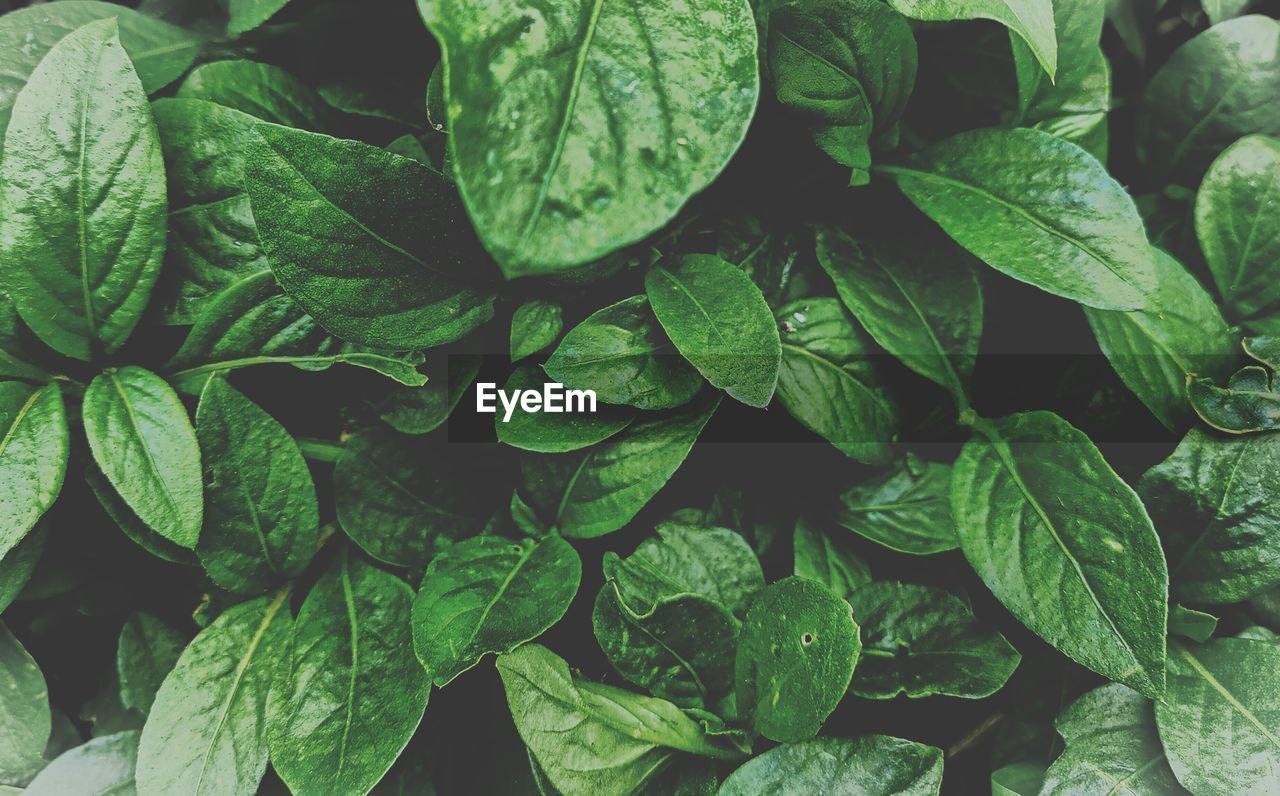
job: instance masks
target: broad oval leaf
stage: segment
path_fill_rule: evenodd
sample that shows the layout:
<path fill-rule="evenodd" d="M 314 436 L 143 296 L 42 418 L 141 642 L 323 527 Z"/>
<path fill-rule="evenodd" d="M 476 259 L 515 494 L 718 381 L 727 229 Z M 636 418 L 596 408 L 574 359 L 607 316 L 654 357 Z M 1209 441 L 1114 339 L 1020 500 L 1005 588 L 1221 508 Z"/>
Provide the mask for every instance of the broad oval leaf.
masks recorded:
<path fill-rule="evenodd" d="M 352 556 L 348 547 L 310 591 L 298 614 L 283 664 L 277 668 L 267 709 L 266 730 L 272 765 L 293 793 L 368 793 L 395 761 L 419 725 L 428 702 L 430 682 L 413 655 L 410 628 L 411 590 L 403 581 Z"/>
<path fill-rule="evenodd" d="M 70 441 L 62 394 L 56 382 L 39 388 L 18 382 L 0 382 L 0 560 L 22 541 L 57 498 L 61 490 L 69 456 Z"/>
<path fill-rule="evenodd" d="M 852 550 L 848 539 L 835 537 L 818 529 L 813 523 L 802 517 L 797 521 L 793 536 L 793 574 L 822 582 L 838 596 L 847 600 L 855 590 L 872 582 L 870 567 Z"/>
<path fill-rule="evenodd" d="M 595 411 L 568 408 L 568 395 L 560 393 L 559 401 L 564 411 L 524 411 L 523 406 L 512 408 L 508 419 L 508 407 L 500 397 L 494 400 L 496 410 L 494 423 L 498 441 L 520 449 L 544 453 L 563 453 L 581 449 L 610 438 L 630 425 L 635 418 L 634 413 L 612 406 L 597 407 Z M 544 392 L 544 386 L 551 382 L 541 370 L 530 364 L 517 369 L 501 389 L 513 399 L 524 391 Z"/>
<path fill-rule="evenodd" d="M 26 771 L 42 758 L 51 731 L 52 721 L 46 683 L 41 670 L 23 646 L 4 625 L 0 623 L 0 772 Z"/>
<path fill-rule="evenodd" d="M 903 464 L 865 483 L 852 487 L 841 495 L 836 517 L 839 524 L 894 551 L 916 555 L 928 555 L 952 550 L 959 546 L 950 506 L 951 467 L 940 463 L 923 461 L 909 455 Z"/>
<path fill-rule="evenodd" d="M 863 647 L 849 605 L 818 581 L 792 576 L 769 586 L 753 602 L 744 620 L 735 662 L 737 711 L 762 736 L 781 742 L 799 741 L 815 735 L 844 695 Z"/>
<path fill-rule="evenodd" d="M 1096 159 L 1074 144 L 1035 129 L 986 129 L 964 132 L 921 151 L 905 165 L 876 167 L 894 178 L 909 199 L 963 247 L 999 271 L 1051 293 L 1100 309 L 1128 310 L 1141 309 L 1156 286 L 1155 266 L 1143 225 L 1132 199 Z"/>
<path fill-rule="evenodd" d="M 478 663 L 486 653 L 507 653 L 523 643 L 539 636 L 563 617 L 578 590 L 582 564 L 574 548 L 557 535 L 517 542 L 502 537 L 479 536 L 449 547 L 430 562 L 412 607 L 413 646 L 429 677 L 441 688 Z"/>
<path fill-rule="evenodd" d="M 942 21 L 988 19 L 1003 24 L 1020 37 L 1031 50 L 1050 79 L 1054 79 L 1057 71 L 1058 49 L 1054 17 L 1054 4 L 1052 0 L 890 0 L 890 5 L 906 16 L 923 21 Z"/>
<path fill-rule="evenodd" d="M 102 509 L 123 534 L 150 554 L 162 560 L 185 565 L 198 566 L 198 560 L 193 549 L 176 544 L 147 525 L 125 501 L 96 465 L 90 464 L 85 468 L 85 481 Z"/>
<path fill-rule="evenodd" d="M 203 391 L 196 414 L 196 433 L 206 474 L 204 527 L 196 550 L 202 566 L 216 585 L 237 593 L 260 593 L 301 573 L 317 550 L 319 511 L 312 475 L 292 435 L 276 420 L 221 378 L 211 378 Z"/>
<path fill-rule="evenodd" d="M 776 388 L 781 354 L 778 331 L 763 295 L 746 274 L 736 267 L 714 255 L 692 254 L 659 264 L 645 274 L 646 293 L 655 316 L 679 351 L 713 385 L 747 405 L 761 408 L 768 405 Z"/>
<path fill-rule="evenodd" d="M 38 774 L 23 792 L 27 796 L 62 796 L 69 793 L 97 796 L 135 793 L 134 785 L 137 753 L 140 735 L 138 730 L 129 730 L 95 738 L 60 755 Z"/>
<path fill-rule="evenodd" d="M 166 381 L 139 366 L 128 366 L 102 373 L 90 383 L 83 401 L 83 420 L 93 458 L 115 490 L 144 523 L 165 538 L 184 548 L 194 548 L 199 538 L 203 514 L 203 490 L 200 449 L 185 407 Z"/>
<path fill-rule="evenodd" d="M 1029 412 L 979 424 L 980 435 L 967 442 L 952 470 L 952 510 L 963 553 L 983 581 L 1018 620 L 1069 657 L 1103 675 L 1155 697 L 1163 691 L 1168 584 L 1165 560 L 1151 521 L 1136 493 L 1115 474 L 1088 437 L 1051 412 Z"/>
<path fill-rule="evenodd" d="M 563 327 L 562 310 L 559 304 L 543 300 L 535 299 L 524 303 L 513 313 L 510 336 L 510 357 L 513 362 L 521 360 L 550 346 L 559 336 Z"/>
<path fill-rule="evenodd" d="M 121 704 L 126 708 L 136 710 L 145 715 L 149 712 L 156 694 L 165 678 L 174 667 L 186 643 L 185 639 L 157 617 L 145 612 L 135 612 L 125 622 L 118 641 L 116 662 L 119 679 Z"/>
<path fill-rule="evenodd" d="M 562 0 L 546 5 L 514 0 L 495 5 L 474 0 L 419 1 L 419 10 L 442 47 L 450 145 L 461 193 L 482 240 L 509 276 L 554 271 L 594 260 L 663 226 L 696 193 L 714 180 L 743 139 L 756 104 L 759 86 L 754 18 L 747 0 L 682 0 L 672 3 L 613 6 L 600 0 L 588 3 Z"/>
<path fill-rule="evenodd" d="M 884 735 L 867 735 L 856 738 L 819 738 L 783 745 L 765 752 L 744 764 L 727 778 L 719 790 L 719 796 L 765 796 L 782 793 L 855 793 L 868 796 L 936 796 L 942 788 L 943 754 L 941 749 L 910 741 Z"/>
<path fill-rule="evenodd" d="M 1216 430 L 1232 434 L 1275 431 L 1280 428 L 1280 384 L 1276 383 L 1274 374 L 1259 366 L 1247 366 L 1233 374 L 1225 387 L 1218 387 L 1211 378 L 1196 378 L 1188 376 L 1186 390 L 1191 406 L 1203 421 Z"/>
<path fill-rule="evenodd" d="M 0 259 L 6 263 L 5 284 L 23 320 L 46 344 L 62 354 L 83 360 L 119 349 L 138 323 L 159 273 L 165 249 L 167 214 L 163 158 L 143 87 L 119 39 L 115 20 L 108 19 L 88 24 L 63 38 L 38 65 L 15 101 L 5 138 L 5 156 L 0 164 Z"/>

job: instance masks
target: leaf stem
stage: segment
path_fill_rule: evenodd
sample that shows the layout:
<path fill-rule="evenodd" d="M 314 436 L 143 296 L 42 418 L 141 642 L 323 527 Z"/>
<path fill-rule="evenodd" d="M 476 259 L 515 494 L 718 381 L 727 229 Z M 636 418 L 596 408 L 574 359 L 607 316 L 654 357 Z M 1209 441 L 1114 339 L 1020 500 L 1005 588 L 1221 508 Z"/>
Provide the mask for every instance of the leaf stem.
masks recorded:
<path fill-rule="evenodd" d="M 307 437 L 295 437 L 295 441 L 304 457 L 316 461 L 332 463 L 336 461 L 341 454 L 344 448 L 343 444 L 339 442 Z"/>

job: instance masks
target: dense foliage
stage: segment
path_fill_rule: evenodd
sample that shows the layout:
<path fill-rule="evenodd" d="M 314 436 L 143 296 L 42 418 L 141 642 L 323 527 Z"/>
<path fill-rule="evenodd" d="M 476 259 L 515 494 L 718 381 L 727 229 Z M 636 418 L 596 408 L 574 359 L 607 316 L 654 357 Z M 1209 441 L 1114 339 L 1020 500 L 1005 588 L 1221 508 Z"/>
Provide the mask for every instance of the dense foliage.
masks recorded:
<path fill-rule="evenodd" d="M 1278 793 L 1280 782 L 1280 139 L 1280 24 L 1252 0 L 426 0 L 151 0 L 129 5 L 73 0 L 22 5 L 0 0 L 0 776 L 0 791 L 36 794 L 693 793 Z M 550 380 L 598 394 L 596 413 L 473 412 L 477 381 L 535 390 Z"/>

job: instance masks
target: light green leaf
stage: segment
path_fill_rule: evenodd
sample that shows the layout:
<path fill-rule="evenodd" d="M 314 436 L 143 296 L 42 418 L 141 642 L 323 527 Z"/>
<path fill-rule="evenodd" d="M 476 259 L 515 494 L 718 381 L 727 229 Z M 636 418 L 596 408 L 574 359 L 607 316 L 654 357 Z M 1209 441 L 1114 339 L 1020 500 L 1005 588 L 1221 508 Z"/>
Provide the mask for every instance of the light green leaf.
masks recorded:
<path fill-rule="evenodd" d="M 855 793 L 862 796 L 935 796 L 940 792 L 943 770 L 943 755 L 941 749 L 889 736 L 867 735 L 856 738 L 818 738 L 777 747 L 748 761 L 727 778 L 719 790 L 719 796 L 766 796 L 783 793 Z"/>
<path fill-rule="evenodd" d="M 71 793 L 87 796 L 123 795 L 137 793 L 134 786 L 137 752 L 140 734 L 136 729 L 95 738 L 60 755 L 41 771 L 23 792 L 27 796 L 62 796 Z"/>
<path fill-rule="evenodd" d="M 559 304 L 543 300 L 536 299 L 523 303 L 513 314 L 510 336 L 510 355 L 513 362 L 523 359 L 548 347 L 559 337 L 563 327 L 562 310 Z"/>
<path fill-rule="evenodd" d="M 494 399 L 496 411 L 494 423 L 498 441 L 514 447 L 542 453 L 563 453 L 581 449 L 610 438 L 631 424 L 635 416 L 633 412 L 610 406 L 598 406 L 596 411 L 568 411 L 566 394 L 561 394 L 559 401 L 565 410 L 556 414 L 548 411 L 526 412 L 522 406 L 514 409 L 508 421 L 505 408 L 499 399 Z M 520 395 L 519 391 L 543 391 L 544 385 L 550 381 L 540 369 L 531 365 L 524 365 L 517 369 L 502 388 L 508 395 Z"/>
<path fill-rule="evenodd" d="M 239 36 L 251 31 L 267 22 L 272 16 L 287 5 L 290 0 L 229 0 L 228 10 L 229 18 L 227 33 L 232 36 Z"/>
<path fill-rule="evenodd" d="M 847 600 L 856 589 L 871 583 L 871 573 L 867 564 L 851 549 L 845 534 L 827 534 L 803 517 L 796 522 L 793 539 L 794 574 L 822 582 L 838 596 Z"/>
<path fill-rule="evenodd" d="M 62 394 L 57 382 L 38 388 L 18 382 L 0 382 L 0 560 L 26 536 L 55 501 L 62 488 L 69 455 L 70 441 Z"/>
<path fill-rule="evenodd" d="M 944 21 L 982 19 L 994 20 L 1006 26 L 1023 40 L 1035 55 L 1051 81 L 1055 78 L 1058 60 L 1058 46 L 1054 22 L 1053 0 L 891 0 L 890 5 L 908 17 L 924 21 Z"/>
<path fill-rule="evenodd" d="M 12 775 L 28 771 L 33 764 L 41 760 L 51 731 L 52 721 L 45 679 L 39 667 L 22 645 L 4 625 L 0 623 L 0 778 L 7 780 Z"/>
<path fill-rule="evenodd" d="M 121 703 L 126 708 L 136 710 L 145 715 L 149 712 L 164 678 L 172 671 L 178 660 L 186 642 L 175 630 L 151 614 L 139 611 L 130 615 L 122 628 L 117 646 L 117 670 L 119 677 Z"/>
<path fill-rule="evenodd" d="M 922 461 L 913 456 L 909 456 L 901 465 L 871 480 L 853 487 L 841 494 L 836 522 L 864 537 L 896 551 L 916 555 L 928 555 L 952 550 L 959 546 L 950 506 L 951 466 L 939 463 Z"/>

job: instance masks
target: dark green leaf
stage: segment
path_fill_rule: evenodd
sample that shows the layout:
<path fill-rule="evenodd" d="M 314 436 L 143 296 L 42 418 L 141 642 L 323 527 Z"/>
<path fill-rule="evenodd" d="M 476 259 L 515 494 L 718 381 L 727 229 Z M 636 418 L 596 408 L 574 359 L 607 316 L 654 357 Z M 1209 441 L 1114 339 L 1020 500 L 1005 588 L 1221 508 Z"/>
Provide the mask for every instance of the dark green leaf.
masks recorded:
<path fill-rule="evenodd" d="M 229 18 L 227 33 L 232 36 L 239 36 L 251 31 L 267 22 L 272 16 L 288 4 L 289 0 L 229 0 L 228 6 Z"/>
<path fill-rule="evenodd" d="M 1022 762 L 1004 766 L 991 773 L 991 796 L 1038 796 L 1042 787 L 1046 767 L 1042 764 L 1030 762 Z"/>
<path fill-rule="evenodd" d="M 864 537 L 896 551 L 916 555 L 928 555 L 954 549 L 959 546 L 951 511 L 950 499 L 951 467 L 940 463 L 922 461 L 910 455 L 900 466 L 870 481 L 853 487 L 842 494 L 837 512 L 837 522 Z"/>
<path fill-rule="evenodd" d="M 1175 603 L 1170 606 L 1169 623 L 1169 634 L 1181 636 L 1203 644 L 1210 639 L 1217 627 L 1219 619 L 1211 614 L 1187 607 L 1179 603 Z"/>
<path fill-rule="evenodd" d="M 1234 434 L 1280 430 L 1280 385 L 1275 384 L 1273 374 L 1259 366 L 1248 366 L 1232 375 L 1225 388 L 1216 386 L 1212 379 L 1187 377 L 1187 394 L 1192 407 L 1203 421 L 1218 431 Z"/>
<path fill-rule="evenodd" d="M 521 305 L 513 315 L 510 336 L 510 355 L 513 362 L 523 359 L 548 347 L 558 338 L 563 328 L 562 311 L 560 305 L 545 300 L 532 300 Z"/>
<path fill-rule="evenodd" d="M 187 641 L 162 621 L 149 613 L 135 612 L 125 622 L 118 641 L 116 662 L 120 688 L 120 698 L 123 706 L 147 714 L 164 679 L 175 666 Z"/>
<path fill-rule="evenodd" d="M 28 771 L 34 763 L 41 760 L 51 729 L 51 716 L 45 679 L 39 667 L 23 646 L 4 625 L 0 623 L 0 779 L 7 781 L 15 774 Z"/>
<path fill-rule="evenodd" d="M 44 552 L 47 530 L 45 524 L 38 524 L 23 539 L 0 559 L 0 613 L 3 613 L 22 591 L 29 581 Z"/>
<path fill-rule="evenodd" d="M 23 792 L 27 796 L 63 796 L 72 792 L 83 796 L 107 796 L 111 794 L 135 794 L 134 784 L 137 752 L 140 734 L 136 729 L 95 738 L 60 755 L 44 768 Z"/>
<path fill-rule="evenodd" d="M 981 19 L 990 19 L 1003 24 L 1020 37 L 1032 51 L 1051 81 L 1055 78 L 1058 60 L 1058 46 L 1054 24 L 1054 3 L 1050 0 L 891 0 L 890 5 L 908 17 L 924 21 L 943 21 Z"/>
<path fill-rule="evenodd" d="M 165 561 L 196 566 L 198 561 L 193 549 L 181 546 L 170 540 L 147 525 L 124 500 L 96 465 L 90 464 L 85 468 L 85 481 L 101 507 L 124 535 L 152 555 Z"/>
<path fill-rule="evenodd" d="M 558 413 L 547 411 L 527 412 L 521 407 L 515 409 L 507 420 L 507 410 L 498 399 L 494 422 L 497 439 L 501 442 L 521 449 L 544 453 L 561 453 L 573 451 L 590 446 L 612 437 L 630 425 L 635 417 L 634 413 L 617 407 L 604 406 L 595 411 L 570 411 L 566 408 Z M 502 388 L 508 395 L 518 395 L 525 390 L 542 392 L 544 384 L 550 381 L 540 369 L 532 365 L 524 365 L 517 369 Z M 562 393 L 560 402 L 563 408 L 567 399 Z"/>
<path fill-rule="evenodd" d="M 857 738 L 818 738 L 777 747 L 751 760 L 730 775 L 719 790 L 719 796 L 765 796 L 782 793 L 855 793 L 861 796 L 934 796 L 940 792 L 943 769 L 943 757 L 941 749 L 889 736 L 868 735 Z"/>
<path fill-rule="evenodd" d="M 480 356 L 450 355 L 442 358 L 432 358 L 425 366 L 427 382 L 424 386 L 400 388 L 378 404 L 379 417 L 397 432 L 413 435 L 425 434 L 436 429 L 445 422 L 475 379 L 482 365 Z"/>
<path fill-rule="evenodd" d="M 25 537 L 54 502 L 62 488 L 69 454 L 70 442 L 62 394 L 56 382 L 39 389 L 20 382 L 0 382 L 0 559 L 4 558 Z"/>
<path fill-rule="evenodd" d="M 1264 335 L 1255 337 L 1245 338 L 1243 342 L 1243 349 L 1248 356 L 1262 363 L 1274 371 L 1280 371 L 1280 335 Z"/>
<path fill-rule="evenodd" d="M 854 591 L 872 582 L 869 566 L 852 550 L 844 534 L 826 534 L 803 517 L 796 522 L 793 539 L 794 574 L 819 581 L 825 584 L 838 596 L 847 600 Z"/>
<path fill-rule="evenodd" d="M 330 127 L 332 113 L 316 90 L 283 69 L 272 65 L 243 60 L 221 60 L 199 66 L 184 80 L 177 93 L 179 98 L 205 100 L 236 110 L 263 121 L 322 133 Z M 243 163 L 243 151 L 239 155 Z"/>
<path fill-rule="evenodd" d="M 31 349 L 27 339 L 27 331 L 19 316 L 12 300 L 4 289 L 0 286 L 0 378 L 10 378 L 34 381 L 41 381 L 49 378 L 51 374 L 42 367 L 34 363 L 38 357 Z"/>

